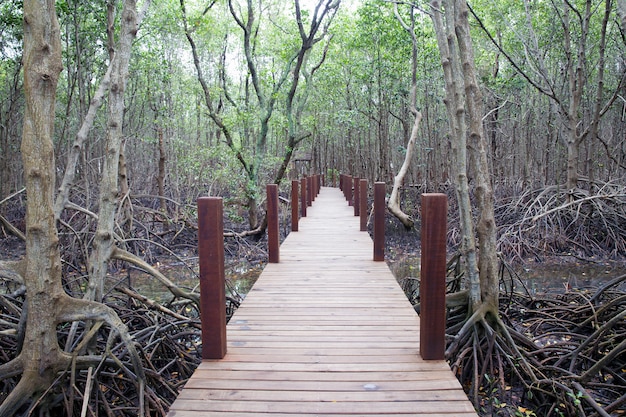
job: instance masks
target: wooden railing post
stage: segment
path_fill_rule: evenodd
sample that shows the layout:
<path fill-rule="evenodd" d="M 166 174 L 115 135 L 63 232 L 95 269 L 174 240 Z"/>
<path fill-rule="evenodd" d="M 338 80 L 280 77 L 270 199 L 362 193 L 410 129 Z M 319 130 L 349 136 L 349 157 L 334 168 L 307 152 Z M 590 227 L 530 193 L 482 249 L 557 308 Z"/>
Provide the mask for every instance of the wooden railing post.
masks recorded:
<path fill-rule="evenodd" d="M 226 332 L 226 309 L 225 286 L 224 258 L 223 205 L 222 198 L 212 197 L 201 197 L 197 200 L 198 216 L 198 243 L 201 305 L 202 359 L 222 359 L 226 354 L 227 349 Z"/>
<path fill-rule="evenodd" d="M 301 178 L 301 187 L 300 191 L 301 193 L 300 197 L 301 201 L 301 216 L 306 218 L 307 214 L 307 201 L 306 197 L 307 193 L 307 182 L 306 177 L 302 177 L 304 178 Z"/>
<path fill-rule="evenodd" d="M 367 214 L 368 183 L 367 179 L 360 179 L 360 198 L 359 203 L 360 209 L 359 207 L 360 215 L 360 231 L 367 231 L 367 218 L 368 212 Z"/>
<path fill-rule="evenodd" d="M 307 177 L 307 196 L 306 198 L 307 202 L 307 206 L 312 206 L 312 198 L 313 188 L 312 183 L 313 185 L 312 178 L 311 176 Z"/>
<path fill-rule="evenodd" d="M 267 198 L 267 213 L 268 223 L 267 227 L 268 239 L 268 261 L 271 263 L 279 263 L 279 248 L 280 244 L 279 239 L 279 227 L 278 204 L 278 186 L 275 184 L 269 184 L 266 186 Z"/>
<path fill-rule="evenodd" d="M 354 178 L 354 204 L 353 202 L 354 208 L 354 216 L 359 216 L 360 212 L 360 178 Z"/>
<path fill-rule="evenodd" d="M 376 182 L 374 185 L 374 251 L 373 261 L 384 261 L 385 231 L 385 213 L 386 209 L 385 204 L 385 198 L 386 190 L 384 182 Z"/>
<path fill-rule="evenodd" d="M 353 185 L 353 180 L 352 176 L 346 176 L 346 180 L 344 186 L 346 190 L 346 198 L 348 202 L 349 206 L 353 206 L 353 189 L 352 191 Z"/>
<path fill-rule="evenodd" d="M 291 231 L 298 231 L 299 223 L 299 214 L 298 203 L 299 193 L 298 195 L 299 181 L 297 180 L 292 180 L 291 185 L 292 185 L 291 190 Z"/>
<path fill-rule="evenodd" d="M 447 196 L 443 194 L 422 194 L 421 198 L 422 210 L 421 233 L 421 247 L 420 312 L 420 350 L 422 358 L 426 360 L 443 360 L 445 352 L 445 336 L 446 314 L 445 295 L 446 287 Z"/>

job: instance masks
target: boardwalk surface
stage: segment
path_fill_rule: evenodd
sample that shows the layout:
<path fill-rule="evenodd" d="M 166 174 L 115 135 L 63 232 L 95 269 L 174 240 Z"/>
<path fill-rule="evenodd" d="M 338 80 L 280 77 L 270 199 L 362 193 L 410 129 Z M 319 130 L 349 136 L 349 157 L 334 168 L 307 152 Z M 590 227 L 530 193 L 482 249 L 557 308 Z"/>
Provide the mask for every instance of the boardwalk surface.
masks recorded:
<path fill-rule="evenodd" d="M 228 353 L 223 360 L 203 361 L 170 409 L 169 417 L 312 416 L 477 416 L 458 382 L 444 361 L 424 361 L 419 356 L 419 319 L 385 263 L 372 261 L 372 242 L 367 232 L 359 232 L 358 220 L 338 189 L 324 188 L 300 223 L 300 231 L 291 233 L 280 248 L 280 264 L 268 264 L 228 326 Z"/>

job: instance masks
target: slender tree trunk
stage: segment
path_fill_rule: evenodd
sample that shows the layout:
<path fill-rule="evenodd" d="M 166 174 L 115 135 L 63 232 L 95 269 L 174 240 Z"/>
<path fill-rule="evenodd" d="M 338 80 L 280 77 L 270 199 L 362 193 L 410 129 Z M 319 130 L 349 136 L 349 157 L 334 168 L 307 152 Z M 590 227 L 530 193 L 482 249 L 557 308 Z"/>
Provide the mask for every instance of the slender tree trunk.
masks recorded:
<path fill-rule="evenodd" d="M 459 52 L 464 80 L 465 98 L 469 122 L 468 148 L 473 156 L 469 158 L 472 162 L 476 185 L 474 191 L 479 218 L 476 228 L 479 247 L 479 266 L 481 295 L 481 302 L 488 305 L 491 311 L 498 312 L 499 285 L 497 247 L 497 231 L 494 212 L 493 192 L 487 152 L 487 146 L 483 126 L 483 101 L 476 74 L 473 49 L 468 18 L 469 11 L 465 0 L 456 0 L 456 16 L 455 31 L 459 47 Z"/>
<path fill-rule="evenodd" d="M 433 0 L 431 3 L 432 15 L 443 68 L 446 88 L 446 95 L 444 101 L 448 112 L 451 136 L 452 160 L 452 165 L 456 179 L 456 194 L 459 207 L 460 226 L 462 238 L 461 245 L 461 252 L 465 259 L 465 268 L 469 284 L 470 308 L 473 312 L 479 309 L 482 301 L 481 296 L 480 281 L 472 214 L 472 210 L 467 173 L 467 146 L 466 133 L 467 129 L 463 86 L 463 82 L 457 48 L 455 28 L 454 0 Z"/>
<path fill-rule="evenodd" d="M 415 21 L 413 8 L 411 8 L 411 18 L 410 25 L 405 22 L 398 11 L 398 5 L 394 4 L 394 10 L 397 19 L 412 38 L 412 66 L 411 89 L 409 102 L 410 112 L 414 118 L 414 122 L 408 140 L 404 160 L 397 174 L 394 178 L 394 182 L 391 194 L 388 203 L 388 208 L 391 213 L 398 218 L 403 225 L 408 229 L 413 228 L 414 222 L 407 214 L 403 212 L 400 206 L 400 197 L 399 192 L 403 184 L 406 175 L 410 167 L 414 152 L 415 144 L 419 132 L 419 128 L 422 118 L 422 113 L 417 110 L 416 104 L 417 82 L 417 66 L 418 44 L 417 38 L 415 34 Z"/>
<path fill-rule="evenodd" d="M 116 223 L 118 228 L 126 234 L 132 230 L 132 225 L 133 219 L 132 208 L 130 198 L 130 184 L 128 174 L 128 168 L 126 154 L 126 139 L 122 138 L 120 149 L 118 168 L 119 196 L 119 203 L 117 209 Z"/>
<path fill-rule="evenodd" d="M 409 169 L 414 152 L 415 144 L 419 130 L 419 126 L 422 118 L 421 112 L 416 112 L 413 127 L 407 144 L 405 157 L 402 165 L 398 173 L 394 178 L 394 182 L 391 194 L 389 199 L 388 206 L 389 211 L 400 220 L 401 223 L 408 229 L 412 228 L 414 224 L 413 219 L 403 211 L 400 206 L 400 197 L 399 192 L 403 184 L 406 175 Z"/>
<path fill-rule="evenodd" d="M 85 117 L 70 149 L 63 178 L 56 197 L 54 209 L 55 217 L 58 221 L 62 212 L 69 201 L 69 196 L 70 190 L 75 178 L 76 171 L 80 157 L 89 132 L 92 127 L 98 110 L 102 103 L 109 86 L 111 66 L 109 66 L 96 91 Z"/>
<path fill-rule="evenodd" d="M 158 163 L 158 174 L 157 181 L 159 201 L 159 207 L 165 218 L 163 224 L 164 230 L 169 230 L 169 224 L 167 220 L 168 216 L 167 209 L 167 205 L 165 197 L 165 188 L 166 166 L 167 156 L 164 138 L 163 128 L 159 126 L 157 129 L 158 139 L 159 160 Z"/>
<path fill-rule="evenodd" d="M 125 0 L 121 18 L 122 26 L 118 48 L 112 63 L 111 84 L 109 95 L 109 110 L 107 132 L 107 137 L 102 176 L 100 184 L 100 207 L 98 223 L 93 244 L 93 249 L 88 260 L 90 280 L 86 298 L 93 300 L 102 300 L 104 285 L 109 261 L 115 247 L 114 233 L 115 229 L 115 221 L 120 194 L 119 175 L 120 154 L 122 149 L 123 134 L 124 96 L 128 74 L 132 43 L 136 35 L 137 29 L 137 13 L 135 0 Z"/>

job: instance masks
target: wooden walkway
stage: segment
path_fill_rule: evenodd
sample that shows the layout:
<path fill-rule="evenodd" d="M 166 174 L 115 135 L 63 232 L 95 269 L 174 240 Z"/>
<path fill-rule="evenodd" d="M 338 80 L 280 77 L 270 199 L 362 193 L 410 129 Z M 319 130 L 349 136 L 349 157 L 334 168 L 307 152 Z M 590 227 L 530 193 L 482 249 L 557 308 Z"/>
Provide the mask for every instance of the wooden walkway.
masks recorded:
<path fill-rule="evenodd" d="M 314 416 L 478 416 L 445 361 L 424 361 L 419 356 L 419 319 L 385 263 L 372 261 L 372 242 L 367 232 L 359 232 L 359 222 L 337 188 L 324 188 L 298 226 L 300 231 L 289 234 L 280 248 L 280 263 L 268 265 L 228 325 L 228 353 L 223 360 L 203 361 L 172 406 L 168 417 Z"/>

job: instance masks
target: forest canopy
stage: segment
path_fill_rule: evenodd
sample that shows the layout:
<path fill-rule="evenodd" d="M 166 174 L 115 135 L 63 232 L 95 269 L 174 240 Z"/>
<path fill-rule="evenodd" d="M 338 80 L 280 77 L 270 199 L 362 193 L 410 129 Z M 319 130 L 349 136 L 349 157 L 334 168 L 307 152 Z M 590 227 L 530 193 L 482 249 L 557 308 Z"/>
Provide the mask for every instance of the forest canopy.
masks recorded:
<path fill-rule="evenodd" d="M 133 162 L 128 165 L 131 190 L 138 194 L 156 194 L 158 139 L 162 133 L 168 160 L 166 176 L 170 195 L 175 201 L 192 201 L 195 196 L 207 193 L 240 196 L 250 194 L 250 174 L 235 160 L 242 156 L 257 172 L 251 173 L 264 179 L 252 187 L 275 179 L 291 135 L 308 135 L 296 144 L 294 152 L 312 155 L 316 172 L 348 172 L 374 180 L 391 181 L 402 162 L 410 127 L 408 107 L 411 71 L 411 39 L 396 20 L 391 1 L 342 4 L 329 27 L 315 35 L 323 39 L 307 53 L 290 119 L 287 110 L 288 81 L 280 80 L 298 47 L 299 34 L 290 2 L 265 2 L 254 25 L 251 57 L 258 73 L 258 93 L 254 87 L 244 50 L 244 34 L 224 2 L 193 2 L 186 3 L 188 29 L 197 46 L 198 59 L 217 114 L 232 137 L 232 145 L 212 119 L 194 67 L 179 0 L 152 3 L 133 46 L 124 116 L 125 147 Z M 624 171 L 623 111 L 623 65 L 624 43 L 614 2 L 605 28 L 605 45 L 600 45 L 604 2 L 578 2 L 577 14 L 545 1 L 498 3 L 476 1 L 472 3 L 472 36 L 476 45 L 476 62 L 486 105 L 485 126 L 496 191 L 509 196 L 551 185 L 563 185 L 570 190 L 568 135 L 577 135 L 575 171 L 585 184 L 620 182 Z M 111 42 L 117 33 L 107 33 L 107 2 L 58 1 L 56 7 L 62 31 L 64 68 L 59 82 L 54 139 L 59 176 L 63 171 L 69 146 L 78 131 L 110 59 Z M 415 147 L 416 153 L 405 184 L 434 190 L 451 180 L 441 70 L 433 29 L 428 16 L 418 13 L 415 33 L 419 43 L 417 65 L 417 105 L 424 115 Z M 21 130 L 21 11 L 21 2 L 12 0 L 0 5 L 2 110 L 0 195 L 8 196 L 23 186 L 18 148 Z M 97 182 L 105 116 L 98 114 L 93 124 L 80 168 L 82 181 Z M 312 16 L 312 2 L 303 3 L 302 18 L 308 24 Z M 262 96 L 275 99 L 275 104 L 263 102 Z M 270 116 L 265 127 L 260 114 Z M 589 3 L 589 17 L 582 14 Z M 563 17 L 558 25 L 555 16 Z"/>

